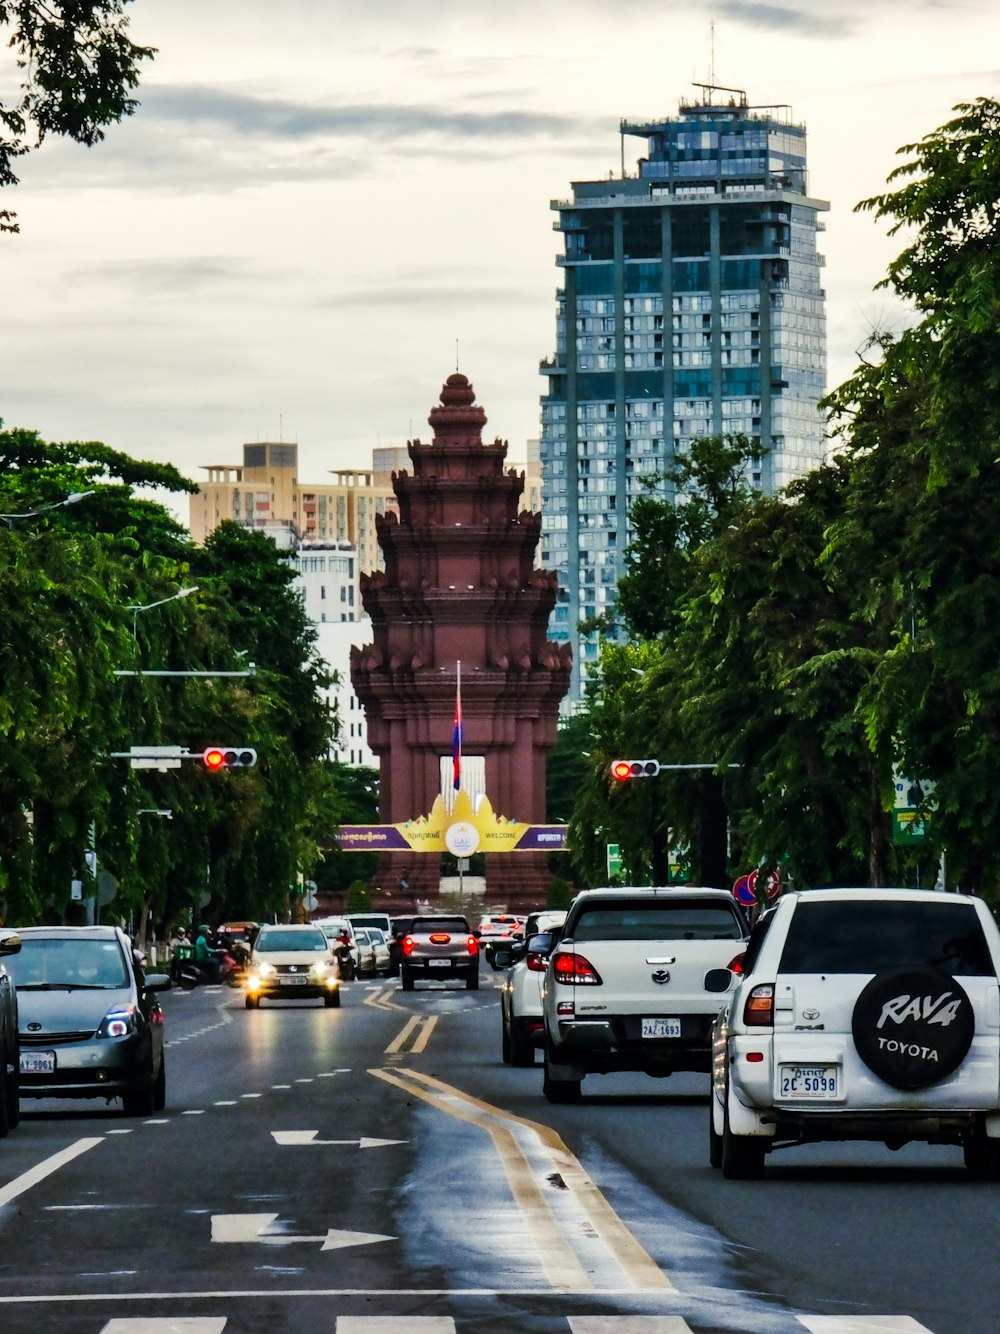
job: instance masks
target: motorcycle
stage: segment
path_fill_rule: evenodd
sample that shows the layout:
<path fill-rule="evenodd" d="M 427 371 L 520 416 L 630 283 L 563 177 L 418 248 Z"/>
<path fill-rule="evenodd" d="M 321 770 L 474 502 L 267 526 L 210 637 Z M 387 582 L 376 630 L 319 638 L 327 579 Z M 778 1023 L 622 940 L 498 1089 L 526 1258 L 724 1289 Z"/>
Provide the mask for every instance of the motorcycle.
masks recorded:
<path fill-rule="evenodd" d="M 231 986 L 240 986 L 242 979 L 237 976 L 237 963 L 229 953 L 215 954 L 210 960 L 198 961 L 192 956 L 188 958 L 175 958 L 172 975 L 179 986 L 187 990 L 203 984 L 216 984 L 224 982 Z"/>

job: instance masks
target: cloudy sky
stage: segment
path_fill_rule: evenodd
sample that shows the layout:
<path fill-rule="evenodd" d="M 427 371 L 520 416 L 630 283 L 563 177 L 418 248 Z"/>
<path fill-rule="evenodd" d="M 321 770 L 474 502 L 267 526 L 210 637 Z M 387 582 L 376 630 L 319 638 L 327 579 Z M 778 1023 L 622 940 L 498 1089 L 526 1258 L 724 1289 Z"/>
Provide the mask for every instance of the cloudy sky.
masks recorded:
<path fill-rule="evenodd" d="M 97 439 L 141 458 L 170 461 L 196 480 L 203 464 L 239 463 L 247 439 L 298 439 L 302 479 L 320 481 L 331 467 L 369 466 L 371 447 L 430 435 L 425 419 L 457 357 L 488 413 L 487 437 L 506 437 L 516 460 L 538 430 L 541 358 L 554 352 L 555 257 L 560 248 L 549 200 L 570 197 L 570 181 L 600 178 L 620 165 L 619 121 L 673 114 L 695 79 L 715 82 L 747 90 L 751 104 L 786 104 L 809 131 L 810 193 L 832 203 L 824 238 L 831 386 L 847 377 L 869 332 L 905 318 L 889 296 L 872 290 L 901 245 L 855 203 L 882 189 L 899 147 L 939 127 L 959 101 L 1000 96 L 1000 7 L 988 0 L 507 0 L 137 0 L 129 6 L 134 40 L 159 48 L 143 78 L 140 110 L 92 150 L 52 140 L 21 164 L 21 185 L 0 198 L 20 214 L 21 235 L 0 238 L 0 418 L 52 439 Z M 10 55 L 0 50 L 0 98 L 14 76 Z M 628 139 L 625 164 L 632 170 L 643 143 Z"/>

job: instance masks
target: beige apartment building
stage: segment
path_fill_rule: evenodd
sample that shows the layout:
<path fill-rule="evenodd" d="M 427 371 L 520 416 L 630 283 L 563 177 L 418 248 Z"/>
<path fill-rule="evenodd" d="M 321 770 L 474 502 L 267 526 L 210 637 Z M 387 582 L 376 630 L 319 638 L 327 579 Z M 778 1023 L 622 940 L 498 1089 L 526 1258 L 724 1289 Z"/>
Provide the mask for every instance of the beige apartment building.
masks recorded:
<path fill-rule="evenodd" d="M 332 482 L 306 483 L 300 479 L 298 469 L 298 444 L 294 442 L 263 441 L 243 444 L 243 465 L 206 465 L 208 476 L 190 500 L 190 529 L 193 540 L 200 544 L 224 519 L 267 532 L 282 544 L 293 548 L 303 541 L 349 542 L 357 549 L 358 569 L 373 570 L 382 566 L 375 528 L 375 514 L 398 510 L 391 482 L 391 470 L 407 458 L 405 449 L 378 450 L 377 470 L 332 469 Z"/>

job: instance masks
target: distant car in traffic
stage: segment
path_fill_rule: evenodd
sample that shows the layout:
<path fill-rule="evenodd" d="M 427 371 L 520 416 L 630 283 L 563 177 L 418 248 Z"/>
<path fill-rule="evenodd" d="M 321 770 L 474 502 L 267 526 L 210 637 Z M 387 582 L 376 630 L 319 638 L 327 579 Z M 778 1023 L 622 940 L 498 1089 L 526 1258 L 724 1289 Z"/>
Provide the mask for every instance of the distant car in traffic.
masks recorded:
<path fill-rule="evenodd" d="M 494 946 L 491 962 L 494 968 L 504 970 L 500 984 L 501 1000 L 501 1054 L 504 1062 L 517 1066 L 529 1066 L 534 1064 L 536 1048 L 541 1048 L 543 1031 L 542 1006 L 542 981 L 551 951 L 566 917 L 566 911 L 554 910 L 529 914 L 524 927 L 525 937 L 524 942 L 498 943 Z"/>
<path fill-rule="evenodd" d="M 976 1176 L 1000 1177 L 1000 930 L 983 900 L 954 893 L 899 889 L 857 888 L 787 892 L 756 924 L 742 962 L 739 980 L 714 1026 L 709 1159 L 727 1178 L 759 1177 L 767 1154 L 776 1148 L 828 1140 L 872 1140 L 897 1148 L 911 1141 L 962 1146 L 966 1166 Z"/>
<path fill-rule="evenodd" d="M 4 1074 L 0 1097 L 0 1137 L 4 1137 L 19 1121 L 20 1052 L 17 996 L 14 982 L 4 962 L 21 950 L 20 936 L 14 930 L 0 929 L 0 1058 Z"/>
<path fill-rule="evenodd" d="M 164 974 L 146 974 L 126 934 L 114 926 L 25 928 L 20 931 L 21 951 L 7 962 L 17 988 L 20 1032 L 20 1098 L 120 1098 L 127 1115 L 146 1115 L 164 1108 L 166 1096 L 163 1013 L 156 993 L 170 988 L 170 978 Z"/>
<path fill-rule="evenodd" d="M 245 1004 L 247 1009 L 258 1008 L 262 999 L 295 1000 L 305 998 L 322 998 L 326 1007 L 335 1008 L 341 1005 L 338 962 L 327 937 L 317 924 L 293 924 L 277 925 L 265 924 L 259 931 L 247 970 Z"/>
<path fill-rule="evenodd" d="M 584 1076 L 632 1070 L 663 1078 L 677 1071 L 709 1071 L 712 1024 L 734 982 L 730 966 L 744 948 L 749 925 L 731 893 L 717 888 L 663 887 L 582 890 L 574 899 L 543 977 L 543 1093 L 550 1102 L 578 1101 Z"/>
<path fill-rule="evenodd" d="M 464 979 L 467 989 L 477 989 L 479 985 L 479 944 L 465 916 L 440 914 L 416 916 L 402 941 L 401 986 L 404 991 L 413 990 L 417 978 L 441 980 L 456 978 Z"/>
<path fill-rule="evenodd" d="M 314 919 L 312 923 L 323 931 L 337 956 L 340 976 L 341 980 L 350 981 L 358 975 L 359 965 L 359 953 L 353 925 L 346 916 L 333 916 Z"/>

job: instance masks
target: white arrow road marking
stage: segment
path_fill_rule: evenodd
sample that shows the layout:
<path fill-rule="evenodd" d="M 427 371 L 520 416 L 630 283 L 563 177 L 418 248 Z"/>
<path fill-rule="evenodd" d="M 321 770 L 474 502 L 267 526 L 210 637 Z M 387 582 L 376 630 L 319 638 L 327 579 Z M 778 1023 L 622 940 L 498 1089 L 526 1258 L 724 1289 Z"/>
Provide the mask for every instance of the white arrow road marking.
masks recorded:
<path fill-rule="evenodd" d="M 303 1130 L 299 1131 L 272 1131 L 272 1136 L 278 1145 L 285 1146 L 308 1145 L 332 1145 L 355 1146 L 361 1149 L 389 1146 L 409 1142 L 405 1140 L 366 1138 L 343 1140 L 321 1140 L 316 1138 L 319 1132 L 315 1130 Z"/>
<path fill-rule="evenodd" d="M 266 1230 L 273 1225 L 278 1218 L 278 1214 L 238 1214 L 234 1215 L 212 1215 L 212 1241 L 226 1243 L 258 1243 L 272 1245 L 284 1245 L 298 1243 L 322 1243 L 320 1250 L 329 1250 L 396 1239 L 392 1236 L 330 1229 L 324 1236 L 305 1236 L 282 1233 L 270 1233 Z"/>

